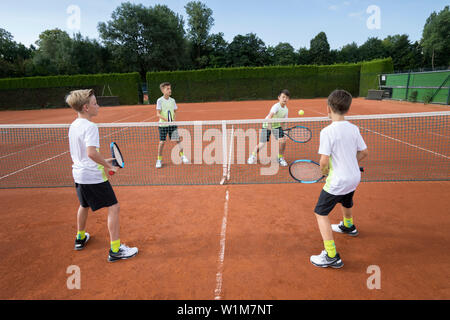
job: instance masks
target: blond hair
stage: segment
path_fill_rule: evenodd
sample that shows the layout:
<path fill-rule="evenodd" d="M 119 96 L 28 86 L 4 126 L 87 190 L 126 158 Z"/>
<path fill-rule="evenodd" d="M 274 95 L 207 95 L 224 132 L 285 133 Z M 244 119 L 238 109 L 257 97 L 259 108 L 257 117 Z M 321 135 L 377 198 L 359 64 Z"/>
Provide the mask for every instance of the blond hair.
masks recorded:
<path fill-rule="evenodd" d="M 66 97 L 66 103 L 72 108 L 78 112 L 82 112 L 83 108 L 84 105 L 88 104 L 91 97 L 95 94 L 93 89 L 87 89 L 83 90 L 79 90 L 71 91 Z"/>

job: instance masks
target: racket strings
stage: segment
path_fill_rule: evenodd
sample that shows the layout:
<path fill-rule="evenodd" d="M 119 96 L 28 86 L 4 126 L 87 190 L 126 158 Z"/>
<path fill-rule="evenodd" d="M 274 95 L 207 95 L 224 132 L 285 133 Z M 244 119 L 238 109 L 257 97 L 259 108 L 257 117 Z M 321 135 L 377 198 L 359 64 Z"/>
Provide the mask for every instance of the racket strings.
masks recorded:
<path fill-rule="evenodd" d="M 323 175 L 321 171 L 320 167 L 315 164 L 306 162 L 298 162 L 300 163 L 296 163 L 291 166 L 291 174 L 299 180 L 306 181 L 315 181 L 321 178 Z"/>
<path fill-rule="evenodd" d="M 305 142 L 310 140 L 312 135 L 311 136 L 311 132 L 305 128 L 293 128 L 289 133 L 290 136 L 295 140 Z"/>
<path fill-rule="evenodd" d="M 122 156 L 120 152 L 117 148 L 118 147 L 114 145 L 113 149 L 114 151 L 114 157 L 116 160 L 116 161 L 120 167 L 123 167 L 123 160 Z"/>

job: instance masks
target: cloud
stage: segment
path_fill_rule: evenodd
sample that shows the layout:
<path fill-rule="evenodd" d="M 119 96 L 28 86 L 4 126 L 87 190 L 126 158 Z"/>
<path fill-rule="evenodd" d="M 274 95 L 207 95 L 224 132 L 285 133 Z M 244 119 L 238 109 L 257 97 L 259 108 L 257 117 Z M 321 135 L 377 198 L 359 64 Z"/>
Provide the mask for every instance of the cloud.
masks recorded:
<path fill-rule="evenodd" d="M 346 1 L 342 4 L 346 6 L 352 5 L 351 4 L 351 2 L 350 1 Z"/>
<path fill-rule="evenodd" d="M 363 17 L 365 13 L 365 11 L 361 11 L 357 12 L 352 12 L 347 15 L 351 18 L 355 18 L 361 20 L 363 20 Z"/>
<path fill-rule="evenodd" d="M 334 11 L 338 10 L 339 7 L 336 5 L 332 5 L 328 7 L 328 9 Z"/>

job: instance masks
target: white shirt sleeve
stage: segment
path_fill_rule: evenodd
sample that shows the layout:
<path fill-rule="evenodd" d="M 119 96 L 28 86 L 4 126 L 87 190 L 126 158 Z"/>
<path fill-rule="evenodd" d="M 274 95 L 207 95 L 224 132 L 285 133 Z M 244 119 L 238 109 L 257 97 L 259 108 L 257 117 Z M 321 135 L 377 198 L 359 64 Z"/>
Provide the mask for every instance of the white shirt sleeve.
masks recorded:
<path fill-rule="evenodd" d="M 158 98 L 156 105 L 156 109 L 158 110 L 162 110 L 161 100 L 159 99 Z"/>
<path fill-rule="evenodd" d="M 289 109 L 287 109 L 286 112 L 285 118 L 288 118 Z"/>
<path fill-rule="evenodd" d="M 327 130 L 322 130 L 320 133 L 320 144 L 318 153 L 323 155 L 330 156 L 331 154 L 331 141 L 329 136 L 326 131 Z"/>
<path fill-rule="evenodd" d="M 177 110 L 178 108 L 177 104 L 176 103 L 175 99 L 173 100 L 174 104 L 174 110 Z"/>
<path fill-rule="evenodd" d="M 358 151 L 362 151 L 366 149 L 367 149 L 367 147 L 364 140 L 361 135 L 358 127 L 357 134 L 357 149 Z"/>
<path fill-rule="evenodd" d="M 87 147 L 93 146 L 97 148 L 100 148 L 99 137 L 99 132 L 98 127 L 94 124 L 92 124 L 88 126 L 85 134 L 84 141 Z"/>
<path fill-rule="evenodd" d="M 280 107 L 281 107 L 279 103 L 278 103 L 274 105 L 273 105 L 270 111 L 270 113 L 273 113 L 274 114 L 278 112 Z"/>

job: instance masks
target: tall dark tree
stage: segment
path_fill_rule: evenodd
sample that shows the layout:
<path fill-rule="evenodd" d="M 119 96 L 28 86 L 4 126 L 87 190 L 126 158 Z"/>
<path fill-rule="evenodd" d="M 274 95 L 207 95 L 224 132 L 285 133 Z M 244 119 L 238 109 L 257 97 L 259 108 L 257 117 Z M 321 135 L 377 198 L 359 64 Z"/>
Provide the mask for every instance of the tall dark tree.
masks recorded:
<path fill-rule="evenodd" d="M 28 74 L 28 66 L 32 57 L 34 51 L 34 47 L 27 48 L 23 44 L 15 42 L 11 33 L 5 30 L 0 28 L 0 77 L 9 77 L 24 76 Z"/>
<path fill-rule="evenodd" d="M 201 68 L 208 65 L 208 48 L 209 32 L 214 23 L 213 14 L 212 10 L 200 1 L 192 1 L 187 3 L 185 7 L 188 18 L 188 38 L 191 44 L 192 51 L 191 52 L 194 65 Z"/>
<path fill-rule="evenodd" d="M 446 6 L 443 10 L 438 13 L 434 12 L 427 19 L 423 31 L 421 42 L 424 52 L 427 65 L 431 65 L 433 69 L 437 66 L 450 66 L 450 15 L 449 6 Z"/>
<path fill-rule="evenodd" d="M 229 44 L 228 49 L 228 65 L 233 67 L 248 66 L 263 66 L 267 64 L 268 60 L 265 43 L 253 33 L 245 35 L 238 35 L 234 37 L 233 41 Z"/>
<path fill-rule="evenodd" d="M 229 44 L 227 42 L 224 38 L 224 34 L 222 32 L 217 34 L 213 34 L 208 37 L 208 42 L 207 46 L 209 54 L 208 63 L 208 67 L 216 68 L 221 67 L 227 67 L 227 49 Z"/>
<path fill-rule="evenodd" d="M 296 64 L 297 60 L 297 56 L 293 47 L 288 43 L 279 43 L 277 46 L 268 48 L 267 51 L 272 61 L 270 62 L 274 65 L 292 65 Z"/>
<path fill-rule="evenodd" d="M 375 37 L 370 37 L 364 44 L 359 47 L 359 49 L 361 61 L 366 61 L 386 57 L 385 52 L 383 44 L 381 40 Z"/>
<path fill-rule="evenodd" d="M 392 57 L 394 65 L 394 70 L 413 70 L 416 66 L 417 54 L 413 45 L 408 38 L 408 35 L 405 34 L 401 35 L 388 36 L 382 42 L 385 49 L 385 57 Z"/>
<path fill-rule="evenodd" d="M 330 46 L 328 42 L 326 34 L 324 32 L 320 32 L 316 37 L 311 40 L 310 45 L 310 54 L 312 61 L 310 61 L 314 64 L 318 64 L 320 65 L 324 64 L 328 64 L 331 62 L 330 59 Z"/>
<path fill-rule="evenodd" d="M 303 47 L 299 49 L 297 55 L 297 64 L 300 65 L 307 65 L 311 64 L 312 60 L 310 53 L 310 52 L 307 48 Z"/>
<path fill-rule="evenodd" d="M 336 62 L 343 63 L 347 62 L 348 63 L 355 63 L 361 61 L 359 49 L 358 45 L 354 42 L 350 43 L 352 44 L 348 44 L 342 47 L 340 51 L 337 52 L 337 55 Z"/>
<path fill-rule="evenodd" d="M 185 33 L 183 19 L 180 15 L 176 14 L 165 5 L 156 5 L 153 7 L 147 7 L 126 2 L 122 4 L 113 11 L 110 22 L 98 24 L 98 30 L 101 38 L 105 44 L 111 51 L 117 64 L 121 67 L 123 71 L 139 71 L 143 79 L 147 71 L 174 70 L 181 68 L 185 62 L 186 44 L 184 37 Z"/>

